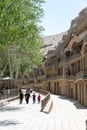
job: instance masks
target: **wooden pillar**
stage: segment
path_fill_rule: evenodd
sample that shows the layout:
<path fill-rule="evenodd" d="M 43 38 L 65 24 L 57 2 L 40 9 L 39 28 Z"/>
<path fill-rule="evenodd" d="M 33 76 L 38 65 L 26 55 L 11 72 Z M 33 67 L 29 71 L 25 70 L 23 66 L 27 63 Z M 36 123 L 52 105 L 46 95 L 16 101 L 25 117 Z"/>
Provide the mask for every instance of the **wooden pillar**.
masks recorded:
<path fill-rule="evenodd" d="M 78 60 L 77 62 L 77 74 L 78 72 Z"/>
<path fill-rule="evenodd" d="M 87 69 L 87 55 L 85 55 L 84 61 L 85 59 L 84 64 L 85 62 L 85 66 Z"/>
<path fill-rule="evenodd" d="M 73 73 L 75 74 L 76 73 L 75 68 L 75 62 L 74 64 L 74 68 Z"/>
<path fill-rule="evenodd" d="M 75 75 L 77 73 L 77 69 L 76 64 L 77 66 L 76 61 L 74 65 L 74 69 Z"/>
<path fill-rule="evenodd" d="M 65 76 L 65 67 L 63 67 L 63 79 Z"/>
<path fill-rule="evenodd" d="M 80 103 L 79 91 L 79 84 L 77 82 L 77 86 L 78 94 L 78 100 Z"/>
<path fill-rule="evenodd" d="M 84 81 L 84 106 L 87 106 L 87 81 Z"/>
<path fill-rule="evenodd" d="M 78 63 L 76 61 L 76 75 L 78 71 L 77 65 L 78 67 Z"/>
<path fill-rule="evenodd" d="M 76 99 L 76 84 L 74 84 L 74 99 Z"/>
<path fill-rule="evenodd" d="M 80 61 L 80 71 L 82 71 L 82 58 Z"/>
<path fill-rule="evenodd" d="M 71 75 L 72 72 L 71 63 L 69 67 L 70 73 Z"/>
<path fill-rule="evenodd" d="M 86 58 L 85 54 L 82 58 L 82 70 L 84 70 L 86 66 Z"/>
<path fill-rule="evenodd" d="M 81 96 L 80 91 L 81 91 L 80 88 L 80 83 L 78 83 L 78 101 L 80 102 L 81 101 L 80 97 L 81 99 L 80 94 Z"/>
<path fill-rule="evenodd" d="M 81 82 L 81 104 L 83 105 L 84 100 L 83 97 L 84 94 L 83 93 L 84 85 L 83 87 L 83 82 Z"/>

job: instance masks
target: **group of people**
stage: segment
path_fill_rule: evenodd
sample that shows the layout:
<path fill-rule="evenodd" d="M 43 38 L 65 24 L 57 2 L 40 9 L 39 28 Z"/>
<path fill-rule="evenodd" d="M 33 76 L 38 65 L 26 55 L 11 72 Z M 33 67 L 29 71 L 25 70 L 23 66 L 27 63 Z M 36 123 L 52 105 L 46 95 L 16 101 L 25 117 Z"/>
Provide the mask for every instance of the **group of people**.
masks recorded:
<path fill-rule="evenodd" d="M 31 89 L 26 90 L 26 93 L 25 93 L 25 100 L 27 105 L 29 103 L 29 98 L 32 97 L 33 104 L 36 102 L 36 95 L 35 92 L 32 92 L 32 90 Z M 23 101 L 24 95 L 21 89 L 20 89 L 20 91 L 19 90 L 20 104 L 22 104 Z M 37 96 L 37 100 L 39 104 L 41 100 L 41 96 L 39 92 L 38 96 Z M 33 94 L 32 94 L 33 93 Z"/>

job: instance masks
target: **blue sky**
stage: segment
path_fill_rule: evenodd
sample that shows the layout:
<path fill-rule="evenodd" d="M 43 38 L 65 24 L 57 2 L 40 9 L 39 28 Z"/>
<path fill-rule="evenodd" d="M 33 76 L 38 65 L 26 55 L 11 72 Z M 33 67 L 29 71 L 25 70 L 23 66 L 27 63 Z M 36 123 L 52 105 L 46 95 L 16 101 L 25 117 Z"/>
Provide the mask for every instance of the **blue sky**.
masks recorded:
<path fill-rule="evenodd" d="M 78 16 L 80 11 L 86 7 L 87 7 L 87 0 L 45 0 L 46 2 L 43 6 L 44 11 L 45 15 L 44 13 L 44 18 L 42 20 L 42 26 L 44 27 L 45 31 L 43 33 L 44 36 L 52 35 L 61 33 L 62 32 L 66 31 L 70 28 L 71 22 L 72 20 Z"/>

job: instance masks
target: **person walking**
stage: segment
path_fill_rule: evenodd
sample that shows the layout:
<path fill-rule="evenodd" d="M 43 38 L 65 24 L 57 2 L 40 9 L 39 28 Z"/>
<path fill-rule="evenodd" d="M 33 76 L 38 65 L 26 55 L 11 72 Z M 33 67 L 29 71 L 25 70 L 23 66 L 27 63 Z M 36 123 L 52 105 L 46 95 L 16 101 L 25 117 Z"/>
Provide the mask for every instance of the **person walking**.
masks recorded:
<path fill-rule="evenodd" d="M 25 95 L 25 99 L 27 104 L 29 103 L 30 92 L 28 90 Z"/>
<path fill-rule="evenodd" d="M 41 97 L 40 93 L 39 93 L 37 98 L 38 102 L 39 103 L 40 103 Z"/>
<path fill-rule="evenodd" d="M 21 105 L 23 101 L 23 94 L 22 89 L 19 94 L 20 102 Z"/>
<path fill-rule="evenodd" d="M 36 101 L 36 94 L 34 92 L 32 96 L 33 100 L 33 105 Z"/>

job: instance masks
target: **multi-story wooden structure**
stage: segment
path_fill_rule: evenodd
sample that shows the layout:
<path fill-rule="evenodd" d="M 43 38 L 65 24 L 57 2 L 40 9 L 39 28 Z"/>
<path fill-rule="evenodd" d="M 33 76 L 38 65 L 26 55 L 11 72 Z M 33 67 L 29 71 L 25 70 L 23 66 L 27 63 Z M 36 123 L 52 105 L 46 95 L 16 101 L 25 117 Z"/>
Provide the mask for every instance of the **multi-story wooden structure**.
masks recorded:
<path fill-rule="evenodd" d="M 87 106 L 87 8 L 86 8 L 80 12 L 78 17 L 73 20 L 72 20 L 70 29 L 67 32 L 58 42 L 56 40 L 56 48 L 49 48 L 48 52 L 47 50 L 46 58 L 44 64 L 44 79 L 42 83 L 44 89 L 48 90 L 52 93 L 66 96 L 78 100 L 82 105 Z M 51 38 L 50 45 L 51 45 L 54 40 L 55 42 L 55 38 L 53 38 L 53 41 Z"/>

